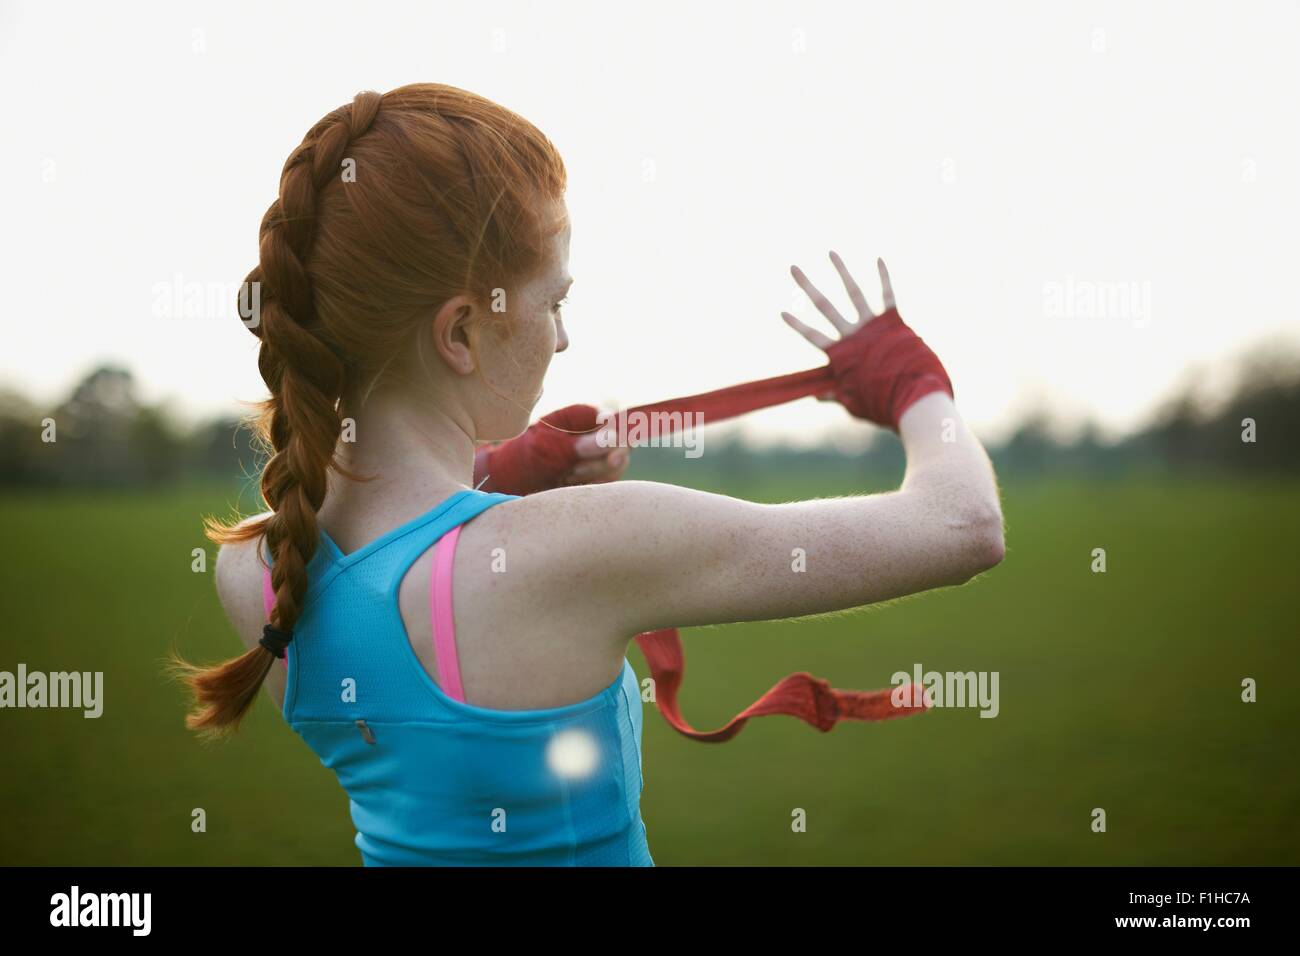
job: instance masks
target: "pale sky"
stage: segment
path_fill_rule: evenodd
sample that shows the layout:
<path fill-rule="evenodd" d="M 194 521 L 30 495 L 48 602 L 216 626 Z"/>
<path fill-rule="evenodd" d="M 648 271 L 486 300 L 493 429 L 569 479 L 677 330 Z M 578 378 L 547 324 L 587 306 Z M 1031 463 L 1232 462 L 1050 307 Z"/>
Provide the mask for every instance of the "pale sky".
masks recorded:
<path fill-rule="evenodd" d="M 573 402 L 628 406 L 825 364 L 825 357 L 780 321 L 783 308 L 829 331 L 788 274 L 796 263 L 847 312 L 850 306 L 826 253 L 835 248 L 877 304 L 876 255 L 889 263 L 901 313 L 949 367 L 962 413 L 984 437 L 996 439 L 1027 410 L 1044 403 L 1065 417 L 1093 416 L 1111 431 L 1134 427 L 1192 366 L 1210 369 L 1266 336 L 1298 336 L 1295 266 L 1300 249 L 1300 138 L 1296 118 L 1300 8 L 1294 2 L 1078 3 L 408 3 L 0 3 L 0 81 L 6 91 L 0 169 L 3 204 L 0 267 L 7 303 L 0 383 L 52 402 L 96 362 L 117 361 L 136 373 L 145 396 L 190 417 L 263 397 L 254 339 L 234 314 L 232 291 L 256 262 L 257 229 L 287 155 L 316 120 L 360 91 L 433 80 L 473 90 L 523 114 L 556 142 L 569 168 L 573 287 L 564 315 L 573 345 L 553 362 L 539 413 Z M 807 400 L 746 418 L 750 435 L 804 442 L 855 429 L 841 409 Z M 166 314 L 173 284 L 210 290 L 212 314 Z"/>

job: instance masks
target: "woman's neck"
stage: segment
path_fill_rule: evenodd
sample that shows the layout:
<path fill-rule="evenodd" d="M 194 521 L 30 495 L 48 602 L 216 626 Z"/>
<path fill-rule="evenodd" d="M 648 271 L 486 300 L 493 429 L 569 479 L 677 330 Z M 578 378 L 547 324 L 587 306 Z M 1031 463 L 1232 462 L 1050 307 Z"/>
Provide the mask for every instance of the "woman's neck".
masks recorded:
<path fill-rule="evenodd" d="M 346 414 L 344 430 L 338 448 L 338 461 L 343 468 L 368 481 L 355 481 L 331 471 L 326 499 L 318 517 L 332 537 L 369 539 L 376 531 L 410 520 L 456 492 L 472 486 L 475 441 L 472 436 L 473 423 L 456 408 L 435 408 L 417 411 L 411 402 L 390 394 L 372 393 L 361 407 Z"/>

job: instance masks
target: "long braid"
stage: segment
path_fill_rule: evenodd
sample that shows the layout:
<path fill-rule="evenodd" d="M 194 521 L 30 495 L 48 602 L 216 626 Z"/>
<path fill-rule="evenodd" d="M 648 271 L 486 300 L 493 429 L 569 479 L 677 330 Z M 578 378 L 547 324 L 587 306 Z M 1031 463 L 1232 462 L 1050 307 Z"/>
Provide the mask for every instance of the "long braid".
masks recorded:
<path fill-rule="evenodd" d="M 273 559 L 272 582 L 277 601 L 271 622 L 282 631 L 291 632 L 302 610 L 308 584 L 306 568 L 318 544 L 317 513 L 325 499 L 328 469 L 332 464 L 342 426 L 339 409 L 346 382 L 346 368 L 333 347 L 322 340 L 314 312 L 310 282 L 304 265 L 314 237 L 317 194 L 339 172 L 349 145 L 368 130 L 382 101 L 378 93 L 364 92 L 317 124 L 287 161 L 281 178 L 280 195 L 266 215 L 261 240 L 259 270 L 262 284 L 259 368 L 272 396 L 268 432 L 274 454 L 266 464 L 261 481 L 262 496 L 275 514 L 265 525 L 267 548 Z"/>
<path fill-rule="evenodd" d="M 244 323 L 260 338 L 259 369 L 270 394 L 262 406 L 257 432 L 268 452 L 260 487 L 271 513 L 252 521 L 207 519 L 208 538 L 224 547 L 239 542 L 265 547 L 276 604 L 264 643 L 234 659 L 200 668 L 172 654 L 172 671 L 189 685 L 196 703 L 186 723 L 205 735 L 234 730 L 255 699 L 280 647 L 299 623 L 308 596 L 308 567 L 318 547 L 318 511 L 325 501 L 330 473 L 358 481 L 336 457 L 345 409 L 382 383 L 421 382 L 433 373 L 413 361 L 437 308 L 462 294 L 486 308 L 497 291 L 527 280 L 545 260 L 548 244 L 564 224 L 556 204 L 565 190 L 566 171 L 554 144 L 525 118 L 476 94 L 443 84 L 410 84 L 382 95 L 367 91 L 314 124 L 283 166 L 278 194 L 260 222 L 258 264 L 247 277 L 245 293 L 257 291 L 258 313 L 247 314 L 248 295 L 240 295 Z M 344 182 L 343 160 L 353 158 L 362 169 L 357 182 Z"/>
<path fill-rule="evenodd" d="M 251 328 L 262 341 L 257 364 L 271 395 L 263 407 L 263 432 L 273 451 L 263 470 L 260 492 L 273 513 L 261 527 L 272 562 L 272 584 L 276 597 L 271 624 L 289 635 L 302 612 L 308 586 L 307 567 L 318 545 L 317 511 L 322 507 L 342 425 L 339 407 L 347 383 L 346 364 L 324 336 L 317 320 L 306 263 L 314 238 L 318 194 L 339 171 L 350 144 L 369 129 L 381 104 L 381 95 L 367 90 L 317 123 L 285 162 L 278 196 L 262 219 L 258 263 L 245 282 L 259 284 L 260 312 Z M 179 669 L 195 693 L 196 709 L 186 720 L 192 729 L 219 733 L 235 727 L 250 707 L 277 656 L 263 645 L 212 671 L 180 665 Z"/>

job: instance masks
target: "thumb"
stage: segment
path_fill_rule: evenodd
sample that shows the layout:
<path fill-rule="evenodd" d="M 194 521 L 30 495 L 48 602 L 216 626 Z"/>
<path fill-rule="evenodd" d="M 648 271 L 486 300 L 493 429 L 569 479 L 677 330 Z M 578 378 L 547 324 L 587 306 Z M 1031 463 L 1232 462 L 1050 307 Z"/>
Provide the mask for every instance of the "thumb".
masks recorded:
<path fill-rule="evenodd" d="M 585 458 L 596 458 L 604 456 L 617 447 L 617 433 L 616 428 L 612 422 L 592 433 L 581 436 L 574 445 L 579 456 Z"/>

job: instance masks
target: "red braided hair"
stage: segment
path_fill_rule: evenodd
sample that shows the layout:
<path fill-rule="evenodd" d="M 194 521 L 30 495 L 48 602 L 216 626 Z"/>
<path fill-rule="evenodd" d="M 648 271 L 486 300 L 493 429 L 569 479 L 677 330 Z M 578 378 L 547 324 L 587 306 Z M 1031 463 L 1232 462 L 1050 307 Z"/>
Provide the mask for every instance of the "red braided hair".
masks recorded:
<path fill-rule="evenodd" d="M 316 123 L 284 164 L 278 196 L 261 221 L 258 264 L 245 281 L 258 284 L 259 315 L 244 318 L 261 341 L 258 366 L 271 395 L 261 406 L 256 431 L 270 454 L 261 474 L 261 493 L 272 514 L 243 524 L 208 521 L 207 534 L 217 544 L 265 538 L 276 598 L 272 626 L 290 634 L 301 613 L 308 586 L 307 567 L 318 545 L 317 513 L 324 501 L 329 469 L 342 470 L 335 458 L 347 402 L 377 381 L 417 336 L 426 317 L 455 295 L 467 295 L 487 307 L 495 289 L 523 280 L 543 263 L 546 238 L 564 225 L 545 218 L 546 200 L 559 200 L 566 186 L 565 167 L 553 144 L 526 119 L 482 97 L 442 84 L 414 84 L 383 94 L 363 92 Z M 173 669 L 190 686 L 195 704 L 186 725 L 207 734 L 234 730 L 251 705 L 276 657 L 259 645 L 238 657 L 205 669 L 174 656 Z"/>

